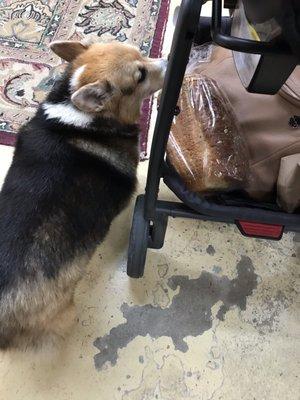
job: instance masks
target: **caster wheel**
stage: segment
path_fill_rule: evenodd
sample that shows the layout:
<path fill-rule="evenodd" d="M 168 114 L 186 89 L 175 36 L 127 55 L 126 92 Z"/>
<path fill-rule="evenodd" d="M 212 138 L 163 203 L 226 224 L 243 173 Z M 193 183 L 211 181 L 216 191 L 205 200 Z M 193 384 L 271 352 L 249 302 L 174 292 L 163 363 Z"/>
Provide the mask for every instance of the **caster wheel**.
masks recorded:
<path fill-rule="evenodd" d="M 150 226 L 149 239 L 148 243 L 148 247 L 154 249 L 160 249 L 163 247 L 168 221 L 168 217 L 165 215 L 159 215 L 157 219 L 153 221 L 153 222 Z"/>
<path fill-rule="evenodd" d="M 134 278 L 139 278 L 143 276 L 145 264 L 148 245 L 149 235 L 149 221 L 145 220 L 144 215 L 144 196 L 138 196 L 136 201 L 130 235 L 128 252 L 127 269 L 127 273 L 129 277 Z"/>

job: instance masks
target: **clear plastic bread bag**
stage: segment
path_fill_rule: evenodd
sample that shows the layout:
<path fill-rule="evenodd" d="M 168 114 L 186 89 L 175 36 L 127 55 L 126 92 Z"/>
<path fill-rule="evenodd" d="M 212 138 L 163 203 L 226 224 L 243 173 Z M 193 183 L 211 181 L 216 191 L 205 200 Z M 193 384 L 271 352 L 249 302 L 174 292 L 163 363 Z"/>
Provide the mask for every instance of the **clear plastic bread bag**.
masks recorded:
<path fill-rule="evenodd" d="M 221 192 L 232 190 L 241 189 L 247 184 L 249 168 L 249 157 L 247 148 L 236 119 L 231 105 L 227 97 L 221 90 L 213 79 L 192 72 L 194 68 L 188 68 L 188 72 L 184 79 L 178 103 L 179 114 L 174 117 L 167 147 L 167 156 L 168 160 L 183 180 L 190 191 L 202 193 Z M 192 63 L 196 64 L 194 53 Z"/>

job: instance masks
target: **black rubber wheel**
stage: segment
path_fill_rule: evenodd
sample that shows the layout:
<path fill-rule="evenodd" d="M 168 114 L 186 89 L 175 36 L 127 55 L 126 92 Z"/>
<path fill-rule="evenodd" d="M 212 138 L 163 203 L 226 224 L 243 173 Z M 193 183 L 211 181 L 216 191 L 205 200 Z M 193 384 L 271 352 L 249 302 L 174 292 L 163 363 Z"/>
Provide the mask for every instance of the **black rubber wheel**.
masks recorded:
<path fill-rule="evenodd" d="M 168 221 L 168 216 L 166 215 L 158 215 L 157 219 L 155 219 L 152 223 L 150 227 L 148 243 L 148 247 L 154 249 L 160 249 L 163 247 Z"/>
<path fill-rule="evenodd" d="M 134 211 L 131 230 L 130 235 L 128 252 L 127 269 L 127 273 L 129 277 L 134 278 L 139 278 L 143 277 L 145 264 L 148 245 L 149 235 L 149 221 L 145 220 L 144 215 L 144 196 L 140 194 L 137 198 Z"/>

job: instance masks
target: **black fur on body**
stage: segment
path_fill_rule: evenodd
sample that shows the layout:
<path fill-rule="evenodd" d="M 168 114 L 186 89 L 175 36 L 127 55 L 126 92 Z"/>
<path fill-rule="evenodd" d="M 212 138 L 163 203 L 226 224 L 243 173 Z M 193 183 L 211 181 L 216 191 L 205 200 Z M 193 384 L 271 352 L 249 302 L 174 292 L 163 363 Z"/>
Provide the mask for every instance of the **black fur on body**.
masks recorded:
<path fill-rule="evenodd" d="M 113 119 L 95 119 L 88 128 L 80 128 L 64 124 L 57 119 L 47 119 L 41 105 L 33 119 L 20 129 L 13 160 L 0 195 L 0 349 L 6 349 L 11 347 L 24 348 L 48 343 L 64 337 L 64 333 L 74 319 L 73 300 L 74 289 L 83 272 L 83 268 L 96 247 L 105 237 L 114 218 L 127 204 L 134 191 L 136 183 L 136 168 L 138 161 L 138 127 L 134 125 L 125 125 Z M 57 83 L 47 98 L 46 102 L 57 103 L 69 102 L 69 74 L 68 69 L 62 79 Z M 113 155 L 112 159 L 101 156 L 101 152 L 94 151 L 99 146 L 110 150 Z M 82 151 L 83 144 L 92 151 Z"/>

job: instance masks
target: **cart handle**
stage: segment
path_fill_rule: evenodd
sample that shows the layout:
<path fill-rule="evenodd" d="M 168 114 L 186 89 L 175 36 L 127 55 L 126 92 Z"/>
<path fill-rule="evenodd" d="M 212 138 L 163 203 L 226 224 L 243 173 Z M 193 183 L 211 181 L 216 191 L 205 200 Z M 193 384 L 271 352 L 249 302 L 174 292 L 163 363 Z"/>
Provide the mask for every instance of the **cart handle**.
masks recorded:
<path fill-rule="evenodd" d="M 215 43 L 222 47 L 235 51 L 240 52 L 255 54 L 287 54 L 291 56 L 292 52 L 290 48 L 281 44 L 277 42 L 270 42 L 256 41 L 234 37 L 235 36 L 226 35 L 223 33 L 222 26 L 222 0 L 213 0 L 212 5 L 212 31 L 211 33 L 214 44 Z"/>

